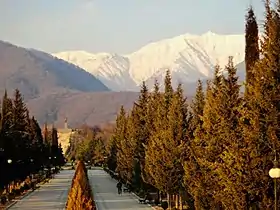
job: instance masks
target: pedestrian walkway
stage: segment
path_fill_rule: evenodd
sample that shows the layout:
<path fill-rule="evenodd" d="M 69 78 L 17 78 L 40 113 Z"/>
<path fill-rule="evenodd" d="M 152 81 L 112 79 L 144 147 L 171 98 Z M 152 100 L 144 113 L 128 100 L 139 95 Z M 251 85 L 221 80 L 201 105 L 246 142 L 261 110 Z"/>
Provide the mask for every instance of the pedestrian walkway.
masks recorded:
<path fill-rule="evenodd" d="M 139 204 L 137 199 L 136 196 L 130 193 L 123 193 L 122 195 L 118 195 L 116 186 L 117 182 L 113 179 L 105 172 L 101 169 L 97 169 L 93 170 L 88 170 L 88 174 L 91 186 L 93 191 L 94 197 L 95 202 L 97 206 L 97 210 L 132 210 L 149 210 L 153 209 L 149 206 L 145 204 Z"/>
<path fill-rule="evenodd" d="M 65 206 L 67 201 L 68 192 L 71 186 L 73 176 L 75 171 L 73 170 L 63 170 L 58 174 L 56 175 L 54 179 L 50 180 L 50 182 L 43 185 L 37 190 L 36 190 L 21 200 L 20 200 L 14 205 L 10 208 L 8 209 L 14 210 L 12 209 L 29 210 L 55 210 L 64 209 Z"/>

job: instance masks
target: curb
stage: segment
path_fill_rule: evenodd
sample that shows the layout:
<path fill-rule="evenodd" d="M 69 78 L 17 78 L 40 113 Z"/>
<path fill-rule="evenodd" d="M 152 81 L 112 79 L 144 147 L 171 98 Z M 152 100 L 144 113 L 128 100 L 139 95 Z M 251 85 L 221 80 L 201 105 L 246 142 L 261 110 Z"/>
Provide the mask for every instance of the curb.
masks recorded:
<path fill-rule="evenodd" d="M 95 202 L 94 192 L 93 189 L 94 191 L 93 185 L 92 187 L 89 179 L 89 184 L 91 188 L 93 199 L 95 206 L 96 210 L 99 210 L 98 204 Z M 89 177 L 89 173 L 87 169 L 88 178 Z M 93 170 L 95 169 L 91 169 L 89 170 Z M 102 170 L 103 170 L 103 169 L 102 168 Z"/>
<path fill-rule="evenodd" d="M 156 208 L 151 205 L 152 204 L 146 203 L 144 203 L 153 209 L 156 210 Z M 139 199 L 142 199 L 140 197 L 133 192 L 130 193 Z"/>

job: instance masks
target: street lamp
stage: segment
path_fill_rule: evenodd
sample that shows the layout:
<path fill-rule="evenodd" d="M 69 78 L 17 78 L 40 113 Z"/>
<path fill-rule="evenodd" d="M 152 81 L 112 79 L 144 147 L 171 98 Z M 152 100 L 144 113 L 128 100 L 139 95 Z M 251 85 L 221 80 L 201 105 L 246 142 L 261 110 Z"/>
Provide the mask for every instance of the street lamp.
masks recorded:
<path fill-rule="evenodd" d="M 275 202 L 274 206 L 275 210 L 277 210 L 277 178 L 280 178 L 280 168 L 278 168 L 277 164 L 276 151 L 275 153 L 275 157 L 273 169 L 272 167 L 269 171 L 269 176 L 274 179 L 274 190 Z"/>
<path fill-rule="evenodd" d="M 9 158 L 7 161 L 8 164 L 11 164 L 12 162 L 11 158 L 10 160 Z"/>

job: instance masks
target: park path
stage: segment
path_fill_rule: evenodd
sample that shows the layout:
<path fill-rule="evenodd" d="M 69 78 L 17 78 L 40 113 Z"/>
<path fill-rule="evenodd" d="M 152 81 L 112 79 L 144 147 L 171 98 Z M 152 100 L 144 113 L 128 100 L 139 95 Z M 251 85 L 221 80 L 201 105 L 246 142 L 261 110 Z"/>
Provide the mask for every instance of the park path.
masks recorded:
<path fill-rule="evenodd" d="M 124 193 L 121 195 L 117 195 L 116 181 L 109 176 L 106 172 L 99 168 L 96 168 L 92 170 L 88 170 L 88 174 L 91 187 L 94 195 L 94 199 L 97 206 L 97 210 L 152 210 L 152 208 L 145 204 L 139 204 L 137 199 L 136 196 L 130 193 Z"/>
<path fill-rule="evenodd" d="M 55 178 L 50 180 L 50 182 L 43 185 L 41 187 L 17 202 L 17 203 L 8 209 L 12 210 L 16 209 L 25 210 L 55 210 L 64 209 L 65 206 L 67 201 L 68 192 L 71 186 L 73 176 L 75 171 L 73 170 L 62 170 L 60 173 L 55 175 Z"/>

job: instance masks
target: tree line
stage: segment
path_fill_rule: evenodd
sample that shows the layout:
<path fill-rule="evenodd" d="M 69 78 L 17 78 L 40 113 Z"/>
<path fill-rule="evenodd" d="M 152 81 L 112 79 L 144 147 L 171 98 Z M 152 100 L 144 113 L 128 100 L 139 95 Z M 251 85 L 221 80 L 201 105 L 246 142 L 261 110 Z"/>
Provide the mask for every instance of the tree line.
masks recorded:
<path fill-rule="evenodd" d="M 101 165 L 105 162 L 106 152 L 106 146 L 111 135 L 112 135 L 114 126 L 109 124 L 104 125 L 106 126 L 99 126 L 92 127 L 85 125 L 82 126 L 73 133 L 70 138 L 70 145 L 67 150 L 65 156 L 70 160 L 81 160 L 96 165 Z"/>
<path fill-rule="evenodd" d="M 64 164 L 64 159 L 60 145 L 58 143 L 57 129 L 54 127 L 48 131 L 46 125 L 43 134 L 37 120 L 29 115 L 29 111 L 24 102 L 23 97 L 18 89 L 15 89 L 13 98 L 9 98 L 6 90 L 2 99 L 0 117 L 0 166 L 1 170 L 0 177 L 0 192 L 13 181 L 18 182 L 24 181 L 26 177 L 37 173 L 45 168 L 49 168 L 52 166 L 58 166 Z"/>
<path fill-rule="evenodd" d="M 198 81 L 196 93 L 191 102 L 186 100 L 180 83 L 176 89 L 172 88 L 170 72 L 167 71 L 164 83 L 164 91 L 161 93 L 159 84 L 155 82 L 153 91 L 149 92 L 147 86 L 143 83 L 138 101 L 135 102 L 131 110 L 127 111 L 122 106 L 116 120 L 116 128 L 109 144 L 108 167 L 117 172 L 123 181 L 129 183 L 137 189 L 144 189 L 151 186 L 168 195 L 186 195 L 188 207 L 194 209 L 228 209 L 272 209 L 274 205 L 273 179 L 269 177 L 269 170 L 274 166 L 280 147 L 279 139 L 280 135 L 280 96 L 280 7 L 279 3 L 274 9 L 270 4 L 270 0 L 265 0 L 265 9 L 264 32 L 260 39 L 258 26 L 253 8 L 249 7 L 246 19 L 246 47 L 245 51 L 246 75 L 246 81 L 241 85 L 237 75 L 237 70 L 231 56 L 224 70 L 216 64 L 213 79 L 208 81 L 204 90 L 202 81 Z M 240 93 L 243 85 L 245 89 L 244 93 Z M 176 205 L 180 207 L 177 200 Z M 276 190 L 280 189 L 279 184 Z"/>

